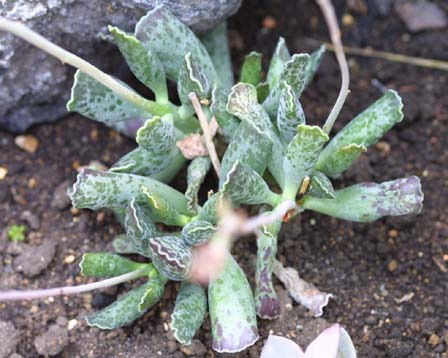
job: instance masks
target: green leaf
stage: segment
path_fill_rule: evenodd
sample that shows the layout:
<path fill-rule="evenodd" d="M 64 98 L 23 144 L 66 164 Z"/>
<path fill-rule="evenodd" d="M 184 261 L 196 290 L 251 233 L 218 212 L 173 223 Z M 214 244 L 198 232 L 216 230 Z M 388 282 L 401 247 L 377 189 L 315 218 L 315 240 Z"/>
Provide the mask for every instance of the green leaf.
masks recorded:
<path fill-rule="evenodd" d="M 188 96 L 190 92 L 195 92 L 199 100 L 209 98 L 211 94 L 211 83 L 205 71 L 200 66 L 199 64 L 189 51 L 185 56 L 185 60 L 179 72 L 179 75 L 177 83 L 177 90 L 180 100 L 183 105 L 191 107 L 192 105 L 190 98 Z"/>
<path fill-rule="evenodd" d="M 403 118 L 403 114 L 402 109 L 403 105 L 398 93 L 392 90 L 388 90 L 382 97 L 347 124 L 329 143 L 324 149 L 320 155 L 317 166 L 317 169 L 329 176 L 333 177 L 337 177 L 346 169 L 350 162 L 354 160 L 362 153 L 363 149 L 375 143 L 396 123 L 400 122 Z M 354 144 L 358 146 L 349 147 Z"/>
<path fill-rule="evenodd" d="M 106 172 L 89 169 L 83 169 L 79 174 L 71 192 L 69 193 L 73 206 L 77 208 L 88 208 L 93 210 L 97 210 L 103 208 L 126 207 L 129 201 L 136 197 L 140 196 L 142 187 L 147 191 L 170 202 L 180 213 L 188 215 L 190 212 L 187 206 L 187 201 L 183 194 L 165 184 L 150 178 L 130 174 Z"/>
<path fill-rule="evenodd" d="M 131 243 L 129 239 L 126 235 L 127 234 L 120 234 L 115 237 L 112 244 L 116 253 L 121 254 L 133 254 L 138 253 L 134 248 Z"/>
<path fill-rule="evenodd" d="M 71 92 L 71 97 L 67 105 L 67 110 L 77 112 L 88 118 L 101 122 L 109 126 L 118 122 L 127 121 L 133 119 L 146 119 L 151 117 L 152 115 L 135 106 L 105 86 L 88 75 L 79 70 L 75 73 L 74 82 Z"/>
<path fill-rule="evenodd" d="M 204 203 L 203 207 L 200 210 L 197 219 L 198 220 L 206 221 L 211 223 L 212 224 L 216 224 L 217 220 L 217 214 L 219 206 L 224 195 L 223 193 L 219 192 L 217 192 L 210 196 L 208 200 Z"/>
<path fill-rule="evenodd" d="M 155 304 L 162 298 L 164 291 L 164 286 L 167 280 L 159 275 L 158 277 L 151 278 L 150 283 L 147 288 L 139 303 L 138 309 L 141 313 L 146 311 Z"/>
<path fill-rule="evenodd" d="M 245 57 L 245 59 L 241 71 L 239 82 L 250 84 L 256 86 L 260 83 L 261 79 L 262 65 L 262 55 L 259 53 L 254 51 Z"/>
<path fill-rule="evenodd" d="M 284 68 L 285 64 L 290 60 L 291 56 L 288 49 L 284 38 L 280 37 L 277 44 L 272 58 L 270 63 L 268 72 L 267 76 L 267 80 L 269 84 L 269 88 L 272 90 L 277 87 L 281 73 Z"/>
<path fill-rule="evenodd" d="M 227 90 L 219 86 L 215 86 L 212 92 L 212 102 L 210 107 L 211 113 L 215 116 L 216 120 L 226 139 L 230 139 L 240 123 L 240 121 L 228 112 L 226 108 L 227 104 L 228 96 Z"/>
<path fill-rule="evenodd" d="M 83 255 L 82 260 L 79 265 L 83 276 L 94 277 L 114 277 L 118 276 L 143 268 L 147 264 L 134 262 L 116 254 L 104 253 L 88 253 Z"/>
<path fill-rule="evenodd" d="M 318 126 L 299 125 L 297 129 L 297 133 L 287 147 L 286 156 L 284 163 L 285 181 L 285 190 L 291 197 L 295 197 L 298 188 L 302 182 L 305 176 L 309 176 L 314 169 L 320 152 L 323 146 L 328 141 L 328 137 Z"/>
<path fill-rule="evenodd" d="M 156 155 L 160 153 L 165 153 L 171 150 L 175 144 L 175 131 L 171 115 L 167 115 L 162 117 L 156 116 L 146 121 L 143 127 L 140 128 L 137 132 L 136 140 L 139 146 Z"/>
<path fill-rule="evenodd" d="M 221 84 L 226 90 L 230 89 L 234 82 L 232 65 L 228 43 L 227 30 L 227 25 L 224 21 L 201 39 L 210 56 L 217 73 L 217 75 Z"/>
<path fill-rule="evenodd" d="M 380 218 L 384 216 L 394 216 L 420 213 L 422 207 L 423 195 L 419 178 L 415 176 L 398 179 L 379 184 L 373 183 L 364 183 L 351 186 L 341 190 L 336 190 L 336 199 L 328 199 L 316 198 L 306 194 L 302 203 L 304 208 L 342 219 L 361 222 L 369 222 Z"/>
<path fill-rule="evenodd" d="M 231 169 L 227 174 L 226 181 L 223 183 L 221 191 L 228 194 L 235 206 L 239 206 L 241 204 L 268 204 L 274 207 L 279 202 L 280 196 L 277 194 L 272 192 L 262 177 L 253 169 L 237 161 L 236 161 Z"/>
<path fill-rule="evenodd" d="M 220 275 L 209 283 L 208 292 L 210 317 L 213 337 L 213 349 L 218 352 L 227 352 L 232 353 L 242 351 L 256 342 L 259 338 L 253 297 L 252 292 L 246 277 L 234 258 L 229 255 L 224 268 Z"/>
<path fill-rule="evenodd" d="M 182 232 L 182 236 L 185 243 L 189 246 L 199 246 L 204 244 L 208 242 L 216 231 L 216 227 L 213 226 L 210 222 L 203 220 L 196 220 L 189 223 L 183 228 Z"/>
<path fill-rule="evenodd" d="M 315 51 L 310 55 L 310 59 L 308 67 L 306 73 L 305 84 L 305 88 L 307 87 L 312 80 L 319 67 L 322 60 L 323 56 L 325 53 L 325 45 L 321 45 L 319 49 Z"/>
<path fill-rule="evenodd" d="M 333 186 L 331 182 L 326 175 L 318 171 L 314 171 L 311 177 L 310 186 L 309 184 L 308 194 L 314 197 L 330 199 L 334 199 L 336 197 L 335 192 Z"/>
<path fill-rule="evenodd" d="M 257 92 L 257 98 L 259 103 L 263 103 L 268 96 L 269 94 L 269 86 L 268 82 L 261 82 L 256 86 Z"/>
<path fill-rule="evenodd" d="M 102 329 L 107 329 L 111 330 L 129 324 L 141 316 L 162 297 L 165 282 L 157 278 L 148 281 L 144 284 L 128 292 L 113 303 L 102 310 L 86 317 L 87 324 Z M 146 296 L 146 304 L 140 305 L 147 292 L 153 292 L 152 298 L 150 301 Z"/>
<path fill-rule="evenodd" d="M 189 210 L 196 213 L 199 209 L 198 198 L 198 192 L 211 166 L 211 162 L 209 157 L 198 157 L 191 161 L 188 167 L 187 174 L 187 189 L 185 193 L 188 202 L 188 206 Z"/>
<path fill-rule="evenodd" d="M 152 52 L 147 50 L 139 40 L 134 36 L 123 31 L 116 27 L 108 26 L 109 30 L 113 36 L 120 50 L 131 70 L 138 80 L 151 89 L 155 93 L 158 102 L 168 102 L 168 95 L 165 72 L 162 64 L 158 57 Z"/>
<path fill-rule="evenodd" d="M 305 124 L 305 115 L 303 109 L 292 88 L 288 83 L 282 81 L 280 94 L 279 105 L 277 115 L 277 126 L 282 137 L 288 144 L 297 133 L 297 126 L 301 124 Z"/>
<path fill-rule="evenodd" d="M 196 284 L 184 281 L 177 296 L 174 310 L 171 316 L 171 328 L 176 339 L 182 344 L 190 344 L 192 339 L 200 327 L 205 317 L 207 306 L 206 294 L 203 288 Z"/>
<path fill-rule="evenodd" d="M 176 82 L 186 54 L 190 52 L 201 68 L 212 82 L 217 81 L 217 76 L 213 64 L 207 51 L 204 46 L 192 31 L 178 19 L 165 7 L 159 6 L 150 11 L 136 24 L 135 35 L 142 43 L 145 48 L 153 53 L 159 58 L 165 69 L 166 74 L 169 79 Z"/>
<path fill-rule="evenodd" d="M 171 280 L 182 281 L 188 278 L 190 274 L 193 258 L 193 254 L 191 248 L 186 245 L 181 237 L 173 236 L 163 236 L 151 238 L 149 240 L 152 262 L 156 268 L 162 275 Z"/>

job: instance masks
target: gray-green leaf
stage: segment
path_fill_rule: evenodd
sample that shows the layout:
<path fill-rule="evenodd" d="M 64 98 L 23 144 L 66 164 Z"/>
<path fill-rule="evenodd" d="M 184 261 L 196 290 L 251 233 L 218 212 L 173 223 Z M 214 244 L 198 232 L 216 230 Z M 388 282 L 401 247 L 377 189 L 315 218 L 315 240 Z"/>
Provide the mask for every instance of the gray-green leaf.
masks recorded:
<path fill-rule="evenodd" d="M 118 255 L 109 253 L 88 253 L 83 255 L 82 260 L 79 265 L 83 276 L 94 277 L 115 277 L 143 268 L 147 264 L 135 262 Z"/>
<path fill-rule="evenodd" d="M 319 67 L 322 60 L 323 56 L 325 53 L 325 45 L 321 45 L 319 49 L 315 51 L 310 55 L 310 59 L 306 73 L 305 84 L 305 89 L 308 85 L 312 80 Z"/>
<path fill-rule="evenodd" d="M 272 90 L 277 86 L 281 73 L 286 63 L 290 60 L 291 56 L 288 49 L 284 38 L 280 37 L 276 46 L 272 59 L 271 59 L 267 76 L 267 80 L 269 84 L 269 88 Z"/>
<path fill-rule="evenodd" d="M 238 126 L 240 122 L 239 120 L 228 112 L 226 108 L 228 99 L 228 95 L 227 90 L 219 86 L 215 86 L 212 92 L 212 102 L 210 108 L 210 110 L 215 117 L 218 124 L 223 133 L 228 141 L 232 136 Z"/>
<path fill-rule="evenodd" d="M 310 186 L 309 184 L 308 194 L 315 197 L 322 198 L 332 199 L 336 198 L 334 189 L 332 184 L 328 177 L 323 173 L 318 171 L 314 171 L 311 177 Z"/>
<path fill-rule="evenodd" d="M 297 132 L 297 126 L 301 124 L 305 124 L 305 115 L 302 107 L 291 86 L 285 82 L 280 83 L 281 90 L 280 94 L 279 105 L 277 115 L 277 126 L 281 135 L 284 140 L 288 143 L 290 142 Z"/>
<path fill-rule="evenodd" d="M 213 226 L 210 222 L 203 220 L 196 220 L 189 223 L 183 228 L 182 232 L 182 236 L 185 243 L 189 246 L 199 246 L 204 244 L 210 240 L 213 235 L 216 231 L 216 227 Z"/>
<path fill-rule="evenodd" d="M 239 82 L 250 84 L 256 86 L 260 83 L 261 79 L 262 65 L 262 55 L 259 53 L 254 51 L 246 56 L 242 66 Z"/>
<path fill-rule="evenodd" d="M 187 189 L 185 193 L 188 202 L 188 206 L 191 211 L 196 213 L 199 209 L 198 198 L 198 192 L 211 166 L 211 162 L 209 157 L 198 157 L 191 161 L 188 167 L 187 174 Z"/>

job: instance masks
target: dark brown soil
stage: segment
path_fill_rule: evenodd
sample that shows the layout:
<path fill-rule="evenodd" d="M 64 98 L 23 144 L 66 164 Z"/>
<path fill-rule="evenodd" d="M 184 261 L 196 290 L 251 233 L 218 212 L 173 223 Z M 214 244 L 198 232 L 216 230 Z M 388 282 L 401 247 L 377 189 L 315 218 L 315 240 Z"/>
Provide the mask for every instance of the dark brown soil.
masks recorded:
<path fill-rule="evenodd" d="M 289 336 L 306 345 L 314 335 L 333 321 L 344 325 L 352 336 L 360 357 L 448 357 L 448 198 L 448 95 L 448 75 L 444 72 L 372 59 L 349 57 L 351 70 L 351 94 L 337 124 L 336 130 L 381 95 L 378 83 L 397 90 L 404 98 L 406 120 L 389 132 L 380 143 L 373 147 L 336 186 L 341 187 L 358 181 L 384 181 L 414 174 L 422 178 L 425 200 L 423 214 L 413 217 L 389 218 L 369 224 L 355 224 L 307 212 L 283 229 L 279 245 L 279 256 L 289 266 L 297 268 L 303 278 L 336 296 L 325 310 L 324 319 L 313 319 L 301 306 L 288 307 L 291 302 L 284 290 L 278 285 L 284 311 L 280 320 L 259 322 L 262 339 L 253 347 L 235 357 L 258 357 L 263 342 L 270 331 Z M 25 153 L 14 145 L 14 136 L 0 131 L 0 165 L 9 169 L 7 177 L 0 181 L 0 228 L 4 233 L 12 224 L 23 223 L 19 216 L 27 210 L 35 214 L 40 222 L 27 235 L 27 244 L 38 245 L 48 238 L 58 243 L 54 258 L 44 272 L 32 279 L 16 271 L 13 261 L 18 250 L 0 239 L 0 289 L 50 287 L 84 282 L 77 265 L 83 253 L 111 250 L 111 239 L 122 230 L 109 212 L 72 211 L 51 208 L 54 189 L 65 180 L 74 181 L 77 166 L 97 160 L 108 166 L 134 146 L 131 141 L 100 125 L 75 115 L 56 124 L 36 126 L 29 132 L 38 138 L 40 145 L 36 154 Z M 0 304 L 0 321 L 11 321 L 21 335 L 16 351 L 24 357 L 38 357 L 33 341 L 56 323 L 64 330 L 70 320 L 77 320 L 76 326 L 68 331 L 69 342 L 57 357 L 183 357 L 181 351 L 166 329 L 177 287 L 171 283 L 161 303 L 132 326 L 112 331 L 101 331 L 87 327 L 82 319 L 87 313 L 104 306 L 125 287 L 89 294 L 40 301 Z M 327 40 L 327 33 L 318 10 L 312 1 L 298 0 L 245 0 L 242 9 L 230 22 L 232 52 L 238 69 L 244 54 L 252 50 L 262 51 L 266 64 L 278 38 L 283 35 L 294 52 L 314 50 L 320 40 Z M 354 25 L 343 27 L 343 39 L 347 45 L 363 47 L 368 45 L 376 49 L 417 56 L 446 59 L 448 51 L 448 30 L 425 32 L 410 35 L 393 11 L 383 17 L 375 9 L 375 0 L 364 0 L 369 5 L 367 13 L 361 14 L 347 8 L 344 1 L 336 1 L 339 15 L 350 13 L 354 18 Z M 310 123 L 322 123 L 338 93 L 340 78 L 335 59 L 328 53 L 314 83 L 304 94 L 302 101 Z M 252 253 L 238 256 L 247 274 L 253 276 L 254 240 L 239 241 L 235 251 Z M 210 326 L 207 320 L 197 338 L 207 347 L 211 346 Z M 263 28 L 263 20 L 269 15 L 277 21 L 274 29 Z M 64 262 L 71 254 L 77 259 L 72 263 Z M 438 0 L 438 4 L 448 11 L 446 1 Z M 207 357 L 221 356 L 208 349 Z"/>

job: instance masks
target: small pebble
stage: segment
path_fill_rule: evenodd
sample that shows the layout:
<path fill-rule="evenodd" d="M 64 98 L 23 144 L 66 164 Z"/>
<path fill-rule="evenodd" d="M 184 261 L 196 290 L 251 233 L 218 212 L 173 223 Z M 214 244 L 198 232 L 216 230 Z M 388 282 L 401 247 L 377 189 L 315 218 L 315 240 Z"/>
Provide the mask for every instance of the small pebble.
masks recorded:
<path fill-rule="evenodd" d="M 271 16 L 267 16 L 263 19 L 263 23 L 262 24 L 264 28 L 271 29 L 271 30 L 277 27 L 277 22 L 275 18 Z"/>
<path fill-rule="evenodd" d="M 347 27 L 352 26 L 355 22 L 355 21 L 354 17 L 350 14 L 344 14 L 342 17 L 342 24 Z"/>
<path fill-rule="evenodd" d="M 51 207 L 60 210 L 62 210 L 69 206 L 70 202 L 70 199 L 67 193 L 67 189 L 71 186 L 71 182 L 69 181 L 65 181 L 63 182 L 57 186 L 53 194 L 53 198 L 51 203 Z"/>
<path fill-rule="evenodd" d="M 8 169 L 4 167 L 0 167 L 0 180 L 3 180 L 6 176 L 8 173 Z"/>
<path fill-rule="evenodd" d="M 440 340 L 440 338 L 436 333 L 432 333 L 429 338 L 428 341 L 428 342 L 431 346 L 435 346 L 439 344 Z"/>
<path fill-rule="evenodd" d="M 389 237 L 394 238 L 398 237 L 398 231 L 394 229 L 390 229 L 388 233 Z"/>
<path fill-rule="evenodd" d="M 0 321 L 0 358 L 5 358 L 9 357 L 9 355 L 15 351 L 16 347 L 19 342 L 19 333 L 11 322 Z"/>
<path fill-rule="evenodd" d="M 69 342 L 67 329 L 61 327 L 57 325 L 52 325 L 47 332 L 42 335 L 37 337 L 34 342 L 34 346 L 39 354 L 45 356 L 54 356 L 60 353 Z"/>
<path fill-rule="evenodd" d="M 39 142 L 38 140 L 35 136 L 31 135 L 20 135 L 16 137 L 14 141 L 17 146 L 21 149 L 27 152 L 32 154 L 36 152 L 39 146 Z"/>
<path fill-rule="evenodd" d="M 25 211 L 23 211 L 20 216 L 20 219 L 25 221 L 29 226 L 31 229 L 36 230 L 40 227 L 40 220 L 37 216 L 37 215 L 27 210 Z"/>
<path fill-rule="evenodd" d="M 190 356 L 197 356 L 201 357 L 205 355 L 207 352 L 207 350 L 203 343 L 196 339 L 193 339 L 191 343 L 192 344 L 181 346 L 181 350 L 185 355 Z"/>
<path fill-rule="evenodd" d="M 390 261 L 387 266 L 388 270 L 392 272 L 396 271 L 398 267 L 398 262 L 394 259 Z"/>
<path fill-rule="evenodd" d="M 64 258 L 64 263 L 66 264 L 70 264 L 74 262 L 76 258 L 75 255 L 71 254 L 73 255 L 69 255 Z"/>
<path fill-rule="evenodd" d="M 73 329 L 77 324 L 78 323 L 76 319 L 73 319 L 69 321 L 67 327 L 67 328 L 69 331 Z"/>
<path fill-rule="evenodd" d="M 28 185 L 28 188 L 32 189 L 36 188 L 37 184 L 36 178 L 32 177 L 28 180 L 27 187 Z"/>
<path fill-rule="evenodd" d="M 36 246 L 26 245 L 23 251 L 14 261 L 14 266 L 17 271 L 22 272 L 29 277 L 33 277 L 41 273 L 50 263 L 54 255 L 56 250 L 57 242 L 53 240 L 45 240 L 42 245 Z"/>

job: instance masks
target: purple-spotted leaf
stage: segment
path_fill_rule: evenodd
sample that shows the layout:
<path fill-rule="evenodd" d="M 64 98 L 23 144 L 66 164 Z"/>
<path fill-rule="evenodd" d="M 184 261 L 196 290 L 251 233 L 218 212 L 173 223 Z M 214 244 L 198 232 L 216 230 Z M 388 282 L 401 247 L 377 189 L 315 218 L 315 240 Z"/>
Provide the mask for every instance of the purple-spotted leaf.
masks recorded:
<path fill-rule="evenodd" d="M 160 237 L 150 238 L 149 241 L 152 262 L 158 271 L 165 277 L 171 280 L 182 281 L 186 279 L 190 276 L 193 256 L 191 248 L 186 245 L 181 237 L 175 236 L 162 236 Z"/>
<path fill-rule="evenodd" d="M 403 114 L 402 109 L 403 105 L 398 93 L 392 90 L 388 90 L 383 96 L 347 124 L 328 144 L 321 153 L 316 168 L 331 177 L 337 177 L 346 169 L 349 162 L 354 160 L 361 154 L 364 149 L 378 141 L 381 137 L 397 123 L 403 119 Z M 358 146 L 349 147 L 354 144 Z"/>
<path fill-rule="evenodd" d="M 163 293 L 165 281 L 158 278 L 148 280 L 145 284 L 133 289 L 105 308 L 86 317 L 87 324 L 102 329 L 112 330 L 126 325 L 132 322 L 141 316 L 154 304 L 160 299 Z M 147 300 L 145 305 L 140 305 L 143 298 L 148 291 L 156 293 L 156 295 L 152 297 L 152 300 Z"/>
<path fill-rule="evenodd" d="M 108 88 L 85 73 L 78 70 L 75 74 L 74 79 L 74 83 L 71 92 L 71 97 L 67 105 L 67 110 L 77 112 L 88 118 L 101 122 L 109 126 L 113 125 L 118 122 L 133 120 L 149 119 L 152 115 L 135 106 L 131 103 L 124 99 Z"/>
<path fill-rule="evenodd" d="M 226 263 L 220 275 L 209 283 L 208 292 L 210 317 L 213 337 L 213 349 L 218 352 L 227 352 L 232 353 L 242 351 L 256 342 L 259 337 L 257 326 L 256 316 L 252 292 L 246 277 L 234 258 L 228 255 Z"/>
<path fill-rule="evenodd" d="M 422 207 L 423 195 L 419 178 L 415 176 L 398 179 L 379 184 L 373 183 L 364 183 L 351 186 L 341 190 L 336 190 L 336 199 L 328 199 L 316 198 L 309 195 L 305 196 L 303 202 L 303 208 L 315 211 L 339 218 L 353 221 L 368 222 L 378 219 L 384 216 L 393 216 L 420 213 Z"/>
<path fill-rule="evenodd" d="M 221 191 L 227 194 L 235 205 L 246 204 L 268 204 L 272 206 L 276 206 L 280 199 L 279 195 L 271 191 L 262 177 L 254 170 L 248 166 L 236 161 L 228 173 L 225 181 L 222 186 Z"/>
<path fill-rule="evenodd" d="M 82 259 L 79 265 L 83 276 L 94 277 L 115 277 L 140 269 L 144 268 L 147 264 L 135 262 L 115 254 L 105 253 L 88 253 L 83 255 Z M 146 275 L 143 271 L 142 276 Z"/>
<path fill-rule="evenodd" d="M 206 221 L 212 224 L 216 224 L 218 211 L 221 204 L 221 201 L 224 196 L 224 194 L 220 192 L 212 194 L 200 210 L 198 215 L 197 220 Z"/>
<path fill-rule="evenodd" d="M 277 115 L 277 126 L 282 137 L 285 142 L 289 143 L 296 134 L 297 132 L 297 126 L 301 124 L 305 124 L 305 115 L 302 107 L 291 86 L 287 82 L 282 82 L 280 95 L 279 104 Z"/>
<path fill-rule="evenodd" d="M 192 339 L 201 325 L 204 319 L 207 307 L 207 301 L 204 288 L 196 284 L 184 281 L 177 296 L 174 310 L 171 316 L 171 322 L 170 326 L 177 341 L 183 344 L 190 344 Z"/>
<path fill-rule="evenodd" d="M 288 49 L 284 38 L 280 37 L 276 46 L 272 59 L 271 59 L 267 76 L 267 81 L 271 90 L 277 87 L 281 73 L 284 68 L 286 63 L 291 59 L 291 56 Z"/>
<path fill-rule="evenodd" d="M 322 198 L 333 199 L 336 197 L 335 192 L 333 186 L 331 182 L 326 175 L 318 171 L 314 171 L 311 177 L 310 186 L 309 184 L 308 194 L 315 197 Z"/>
<path fill-rule="evenodd" d="M 168 102 L 168 95 L 165 72 L 161 62 L 154 53 L 145 48 L 141 42 L 134 36 L 123 31 L 116 27 L 108 26 L 109 30 L 131 70 L 138 80 L 151 89 L 155 94 L 158 102 Z"/>
<path fill-rule="evenodd" d="M 291 197 L 295 197 L 297 191 L 305 176 L 309 176 L 313 171 L 323 145 L 328 141 L 328 137 L 319 127 L 315 126 L 303 125 L 304 124 L 298 126 L 297 133 L 288 145 L 284 162 L 285 182 L 285 189 L 286 195 L 291 195 Z"/>
<path fill-rule="evenodd" d="M 202 220 L 196 220 L 187 224 L 182 230 L 182 236 L 185 243 L 189 246 L 199 246 L 204 244 L 208 242 L 216 231 L 216 227 L 211 224 L 210 222 Z"/>
<path fill-rule="evenodd" d="M 212 92 L 212 102 L 210 108 L 211 111 L 219 125 L 219 126 L 227 140 L 231 140 L 230 139 L 240 123 L 238 119 L 227 111 L 226 107 L 228 98 L 228 91 L 221 87 L 215 85 L 215 86 Z"/>
<path fill-rule="evenodd" d="M 250 84 L 256 86 L 261 82 L 262 65 L 261 61 L 263 55 L 257 52 L 253 51 L 245 57 L 241 70 L 239 82 Z"/>
<path fill-rule="evenodd" d="M 153 9 L 140 19 L 136 26 L 135 35 L 141 42 L 145 48 L 155 54 L 160 60 L 164 67 L 167 77 L 172 81 L 176 82 L 186 54 L 190 52 L 210 80 L 215 83 L 217 76 L 213 64 L 205 47 L 191 30 L 177 18 L 165 7 L 160 6 Z"/>
<path fill-rule="evenodd" d="M 209 157 L 198 157 L 191 161 L 188 167 L 187 174 L 187 189 L 185 193 L 188 203 L 188 207 L 191 211 L 196 213 L 199 209 L 198 198 L 198 192 L 211 166 L 211 162 Z"/>

